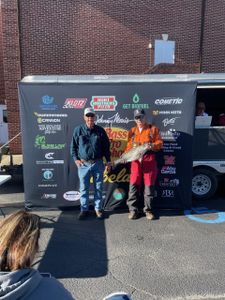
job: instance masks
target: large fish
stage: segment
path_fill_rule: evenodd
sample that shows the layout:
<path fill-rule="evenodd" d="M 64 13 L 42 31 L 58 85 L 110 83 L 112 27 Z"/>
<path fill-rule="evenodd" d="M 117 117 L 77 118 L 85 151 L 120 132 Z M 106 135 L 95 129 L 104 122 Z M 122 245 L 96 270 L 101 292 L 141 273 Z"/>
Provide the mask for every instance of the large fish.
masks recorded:
<path fill-rule="evenodd" d="M 121 157 L 113 162 L 113 166 L 115 166 L 119 164 L 123 164 L 129 162 L 140 159 L 147 151 L 151 149 L 151 145 L 148 143 L 144 143 L 146 144 L 141 145 L 131 149 L 131 150 L 123 154 L 122 155 Z"/>

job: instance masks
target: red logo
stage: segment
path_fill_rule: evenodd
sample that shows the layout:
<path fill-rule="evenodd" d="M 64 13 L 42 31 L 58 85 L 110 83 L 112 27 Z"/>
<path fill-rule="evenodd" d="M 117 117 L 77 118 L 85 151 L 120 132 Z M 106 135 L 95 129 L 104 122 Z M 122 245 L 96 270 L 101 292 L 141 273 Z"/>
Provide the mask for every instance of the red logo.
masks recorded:
<path fill-rule="evenodd" d="M 175 156 L 171 155 L 164 155 L 165 165 L 175 165 Z"/>
<path fill-rule="evenodd" d="M 87 98 L 67 98 L 65 101 L 64 105 L 63 106 L 64 109 L 81 109 L 85 107 L 87 100 Z"/>
<path fill-rule="evenodd" d="M 115 98 L 115 96 L 93 96 L 92 98 L 91 105 L 95 111 L 115 111 L 115 109 L 118 103 Z"/>

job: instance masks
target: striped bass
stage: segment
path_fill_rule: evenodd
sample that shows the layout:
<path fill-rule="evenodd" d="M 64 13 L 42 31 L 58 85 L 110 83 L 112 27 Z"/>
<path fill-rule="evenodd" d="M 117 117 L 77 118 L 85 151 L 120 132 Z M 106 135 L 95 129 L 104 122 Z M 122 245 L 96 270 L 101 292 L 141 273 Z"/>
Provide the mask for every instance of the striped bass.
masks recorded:
<path fill-rule="evenodd" d="M 121 155 L 121 157 L 113 162 L 113 166 L 115 166 L 119 164 L 122 164 L 136 160 L 137 160 L 143 157 L 143 156 L 147 151 L 151 149 L 151 145 L 148 143 L 144 143 L 146 144 L 141 145 L 131 149 L 131 150 Z"/>

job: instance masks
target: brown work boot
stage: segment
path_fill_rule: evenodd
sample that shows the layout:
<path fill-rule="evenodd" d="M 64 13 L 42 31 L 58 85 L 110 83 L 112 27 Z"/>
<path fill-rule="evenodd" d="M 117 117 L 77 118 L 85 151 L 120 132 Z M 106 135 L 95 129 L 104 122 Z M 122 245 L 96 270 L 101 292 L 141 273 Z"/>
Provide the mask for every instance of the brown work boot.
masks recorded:
<path fill-rule="evenodd" d="M 133 220 L 138 218 L 138 214 L 137 211 L 130 211 L 128 215 L 128 219 Z"/>
<path fill-rule="evenodd" d="M 81 211 L 78 216 L 78 220 L 82 220 L 86 219 L 88 215 L 88 211 Z"/>
<path fill-rule="evenodd" d="M 99 219 L 103 219 L 104 218 L 104 214 L 103 211 L 98 210 L 94 211 L 96 212 L 96 218 Z"/>
<path fill-rule="evenodd" d="M 149 220 L 154 220 L 155 218 L 154 214 L 150 211 L 146 211 L 145 214 L 146 214 L 146 218 Z"/>

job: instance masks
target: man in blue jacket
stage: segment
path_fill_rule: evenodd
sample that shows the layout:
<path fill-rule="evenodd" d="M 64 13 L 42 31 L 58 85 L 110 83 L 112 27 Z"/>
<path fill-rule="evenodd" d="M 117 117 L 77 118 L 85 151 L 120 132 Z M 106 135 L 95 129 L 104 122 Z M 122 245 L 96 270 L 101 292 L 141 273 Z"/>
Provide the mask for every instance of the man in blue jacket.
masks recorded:
<path fill-rule="evenodd" d="M 78 174 L 80 182 L 80 203 L 81 211 L 77 219 L 84 219 L 88 216 L 89 208 L 89 195 L 90 179 L 93 175 L 94 191 L 94 203 L 96 215 L 98 219 L 103 219 L 102 202 L 103 176 L 105 168 L 103 162 L 103 156 L 106 160 L 106 171 L 109 172 L 111 167 L 110 158 L 110 143 L 107 135 L 105 131 L 102 127 L 95 125 L 95 111 L 90 106 L 84 110 L 84 116 L 85 124 L 78 126 L 74 129 L 73 135 L 71 143 L 71 154 L 74 161 L 78 169 Z"/>

